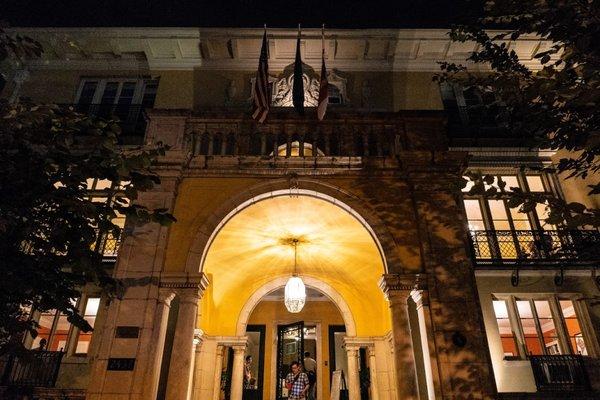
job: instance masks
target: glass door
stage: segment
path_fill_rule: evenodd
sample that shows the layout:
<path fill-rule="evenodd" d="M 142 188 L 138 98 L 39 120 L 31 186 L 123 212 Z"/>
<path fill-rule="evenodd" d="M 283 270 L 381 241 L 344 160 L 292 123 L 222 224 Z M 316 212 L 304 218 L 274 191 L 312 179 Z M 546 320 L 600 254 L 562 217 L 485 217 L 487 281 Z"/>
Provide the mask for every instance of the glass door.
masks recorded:
<path fill-rule="evenodd" d="M 248 344 L 245 355 L 244 364 L 244 379 L 243 400 L 263 400 L 264 363 L 265 341 L 265 325 L 247 325 L 246 334 L 248 337 Z"/>
<path fill-rule="evenodd" d="M 278 400 L 284 399 L 288 399 L 288 392 L 285 383 L 285 379 L 290 370 L 290 364 L 294 361 L 298 362 L 302 364 L 304 349 L 304 323 L 302 321 L 291 324 L 278 326 L 277 357 L 277 372 L 276 395 Z"/>

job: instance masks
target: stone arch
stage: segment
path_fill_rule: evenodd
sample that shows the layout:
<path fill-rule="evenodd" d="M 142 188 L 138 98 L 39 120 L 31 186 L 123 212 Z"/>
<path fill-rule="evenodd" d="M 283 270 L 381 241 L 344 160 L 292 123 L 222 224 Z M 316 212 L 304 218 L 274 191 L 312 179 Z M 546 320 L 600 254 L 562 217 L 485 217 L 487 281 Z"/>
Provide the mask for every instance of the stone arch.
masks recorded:
<path fill-rule="evenodd" d="M 349 307 L 341 295 L 329 285 L 318 279 L 308 276 L 302 276 L 302 279 L 307 287 L 311 287 L 318 290 L 324 294 L 335 304 L 343 318 L 346 329 L 347 336 L 356 336 L 356 325 Z M 252 312 L 265 295 L 281 287 L 284 287 L 289 277 L 280 277 L 267 283 L 254 292 L 251 297 L 247 300 L 239 314 L 236 326 L 236 336 L 244 336 L 246 331 L 246 326 Z"/>
<path fill-rule="evenodd" d="M 224 225 L 241 210 L 259 201 L 266 199 L 283 195 L 303 195 L 310 196 L 331 202 L 348 212 L 360 222 L 370 234 L 379 251 L 384 268 L 383 273 L 402 273 L 404 269 L 400 260 L 396 255 L 394 239 L 381 219 L 358 197 L 336 186 L 310 179 L 299 179 L 294 183 L 290 179 L 279 179 L 255 185 L 229 199 L 202 224 L 196 233 L 188 254 L 185 267 L 186 272 L 193 273 L 202 272 L 206 256 L 212 242 Z"/>

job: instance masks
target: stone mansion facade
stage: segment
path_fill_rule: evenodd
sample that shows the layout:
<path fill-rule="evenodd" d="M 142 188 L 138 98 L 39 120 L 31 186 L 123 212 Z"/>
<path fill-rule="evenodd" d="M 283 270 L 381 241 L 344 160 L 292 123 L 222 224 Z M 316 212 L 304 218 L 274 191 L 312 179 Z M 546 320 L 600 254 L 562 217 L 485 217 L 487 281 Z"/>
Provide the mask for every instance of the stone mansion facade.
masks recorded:
<path fill-rule="evenodd" d="M 81 311 L 95 327 L 92 333 L 77 332 L 59 313 L 38 313 L 41 335 L 25 342 L 31 349 L 46 337 L 52 377 L 29 376 L 34 399 L 139 400 L 280 400 L 288 396 L 283 380 L 289 363 L 308 351 L 316 361 L 316 398 L 324 399 L 339 393 L 341 372 L 351 400 L 549 398 L 597 398 L 600 319 L 598 263 L 575 254 L 558 259 L 552 254 L 566 242 L 600 239 L 597 231 L 567 231 L 544 223 L 544 208 L 525 214 L 509 208 L 505 200 L 470 196 L 455 184 L 467 170 L 492 174 L 525 191 L 547 192 L 597 208 L 599 200 L 586 195 L 586 184 L 535 171 L 559 159 L 553 151 L 525 148 L 518 137 L 507 137 L 491 117 L 475 111 L 483 99 L 465 87 L 441 86 L 432 80 L 440 61 L 463 61 L 474 45 L 452 43 L 443 30 L 334 30 L 326 32 L 325 51 L 330 83 L 328 111 L 323 122 L 316 119 L 321 46 L 320 30 L 304 30 L 301 45 L 307 115 L 299 117 L 290 106 L 296 30 L 268 30 L 271 109 L 265 124 L 257 124 L 250 116 L 250 99 L 263 35 L 260 29 L 207 28 L 13 28 L 42 42 L 45 55 L 18 68 L 8 65 L 1 70 L 8 82 L 1 95 L 13 101 L 26 97 L 37 101 L 72 105 L 83 113 L 121 118 L 123 146 L 165 143 L 171 147 L 156 167 L 162 184 L 138 200 L 149 207 L 167 207 L 178 221 L 169 227 L 150 225 L 126 230 L 123 242 L 106 244 L 106 261 L 116 277 L 146 282 L 128 288 L 123 298 L 109 302 L 91 287 L 79 301 Z M 290 313 L 283 307 L 284 287 L 294 270 L 307 287 L 306 305 L 300 313 Z M 533 55 L 550 44 L 532 36 L 509 44 L 531 69 L 540 69 Z M 1 386 L 23 383 L 5 364 Z M 91 182 L 91 191 L 101 191 L 105 182 Z"/>

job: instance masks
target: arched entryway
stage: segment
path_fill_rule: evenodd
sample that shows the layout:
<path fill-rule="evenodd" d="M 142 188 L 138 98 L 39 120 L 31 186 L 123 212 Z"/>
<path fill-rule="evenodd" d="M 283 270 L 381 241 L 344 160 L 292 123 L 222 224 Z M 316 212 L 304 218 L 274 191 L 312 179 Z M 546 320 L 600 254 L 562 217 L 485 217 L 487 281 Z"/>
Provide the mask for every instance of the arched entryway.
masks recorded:
<path fill-rule="evenodd" d="M 204 378 L 194 382 L 194 399 L 218 400 L 224 398 L 241 399 L 241 372 L 248 341 L 246 329 L 250 317 L 257 319 L 258 305 L 265 296 L 284 285 L 293 272 L 294 254 L 289 242 L 292 237 L 299 240 L 297 251 L 297 272 L 306 285 L 325 295 L 339 314 L 345 328 L 344 347 L 358 361 L 359 350 L 368 348 L 372 356 L 378 350 L 385 359 L 374 376 L 372 385 L 385 387 L 389 391 L 394 390 L 393 377 L 393 361 L 390 354 L 391 338 L 391 321 L 389 307 L 379 286 L 380 277 L 386 272 L 386 263 L 381 244 L 363 217 L 347 205 L 332 197 L 318 192 L 301 190 L 283 190 L 258 195 L 233 209 L 218 225 L 211 235 L 202 257 L 202 270 L 209 282 L 199 306 L 198 328 L 203 332 L 202 349 L 196 357 L 196 376 L 214 375 L 211 383 Z M 221 390 L 224 362 L 229 356 L 226 349 L 231 349 L 231 391 L 226 398 Z M 351 399 L 359 400 L 358 363 L 349 369 L 349 382 L 354 378 L 354 388 L 350 384 Z M 329 355 L 321 354 L 321 367 L 330 364 Z M 315 326 L 319 319 L 316 315 L 310 322 Z M 289 321 L 291 318 L 274 318 L 280 322 Z M 321 389 L 321 398 L 330 396 Z"/>

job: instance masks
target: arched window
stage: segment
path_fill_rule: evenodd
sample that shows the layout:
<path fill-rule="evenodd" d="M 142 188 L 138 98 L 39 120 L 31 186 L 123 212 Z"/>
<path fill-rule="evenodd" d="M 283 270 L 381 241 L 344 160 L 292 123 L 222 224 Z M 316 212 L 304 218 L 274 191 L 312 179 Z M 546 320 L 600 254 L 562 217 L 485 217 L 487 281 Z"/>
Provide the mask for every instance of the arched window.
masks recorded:
<path fill-rule="evenodd" d="M 322 156 L 325 154 L 317 148 L 316 151 L 316 155 L 312 145 L 312 144 L 304 142 L 303 144 L 304 150 L 304 156 L 307 157 Z M 300 156 L 300 141 L 292 141 L 291 144 L 291 148 L 290 157 L 296 157 Z M 286 152 L 287 144 L 283 144 L 277 147 L 277 156 L 284 157 L 286 156 Z M 269 155 L 273 156 L 273 152 Z"/>

